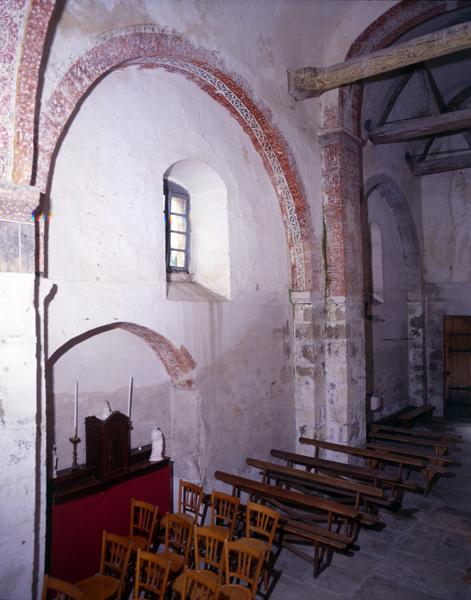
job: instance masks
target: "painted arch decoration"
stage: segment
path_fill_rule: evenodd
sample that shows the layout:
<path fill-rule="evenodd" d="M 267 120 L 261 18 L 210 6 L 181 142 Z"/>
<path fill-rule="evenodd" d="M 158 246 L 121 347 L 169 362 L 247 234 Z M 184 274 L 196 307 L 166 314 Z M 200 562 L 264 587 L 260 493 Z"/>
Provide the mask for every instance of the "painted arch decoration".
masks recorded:
<path fill-rule="evenodd" d="M 228 110 L 249 136 L 261 158 L 277 193 L 281 212 L 286 231 L 290 262 L 291 286 L 294 290 L 307 290 L 318 289 L 320 281 L 314 281 L 313 252 L 320 258 L 320 244 L 314 241 L 309 212 L 297 171 L 287 149 L 287 145 L 280 133 L 271 123 L 266 110 L 257 105 L 237 78 L 223 71 L 214 53 L 195 47 L 182 37 L 162 31 L 154 25 L 142 25 L 108 33 L 100 38 L 94 47 L 72 64 L 49 98 L 40 116 L 37 170 L 35 185 L 43 191 L 47 188 L 49 175 L 58 143 L 75 111 L 92 87 L 104 76 L 115 68 L 138 64 L 147 64 L 181 74 L 197 85 Z"/>
<path fill-rule="evenodd" d="M 197 364 L 188 350 L 183 345 L 178 349 L 169 339 L 150 328 L 132 322 L 117 322 L 98 327 L 78 335 L 70 339 L 53 353 L 47 361 L 48 368 L 55 364 L 65 353 L 75 346 L 97 335 L 116 329 L 121 329 L 135 335 L 147 343 L 162 363 L 168 374 L 174 387 L 182 389 L 194 389 L 195 385 L 193 371 Z"/>

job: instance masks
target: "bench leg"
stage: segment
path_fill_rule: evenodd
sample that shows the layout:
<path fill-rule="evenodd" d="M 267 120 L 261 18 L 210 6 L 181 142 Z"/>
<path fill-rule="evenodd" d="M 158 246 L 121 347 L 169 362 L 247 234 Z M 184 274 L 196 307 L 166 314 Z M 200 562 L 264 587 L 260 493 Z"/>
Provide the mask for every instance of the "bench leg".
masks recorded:
<path fill-rule="evenodd" d="M 315 580 L 321 572 L 331 563 L 333 552 L 333 550 L 325 545 L 314 542 L 314 558 L 313 563 L 314 569 L 313 576 Z"/>

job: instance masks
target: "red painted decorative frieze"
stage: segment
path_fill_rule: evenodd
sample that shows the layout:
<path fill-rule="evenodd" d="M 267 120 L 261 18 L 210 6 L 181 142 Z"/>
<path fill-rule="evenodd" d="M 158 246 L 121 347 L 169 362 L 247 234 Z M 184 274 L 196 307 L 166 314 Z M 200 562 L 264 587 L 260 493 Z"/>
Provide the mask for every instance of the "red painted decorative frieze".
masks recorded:
<path fill-rule="evenodd" d="M 15 109 L 12 178 L 16 183 L 29 184 L 32 178 L 32 172 L 34 148 L 34 128 L 40 63 L 43 55 L 44 42 L 49 23 L 55 4 L 55 0 L 32 0 L 27 16 L 26 21 L 17 80 Z"/>
<path fill-rule="evenodd" d="M 296 167 L 281 133 L 273 126 L 267 109 L 254 102 L 246 88 L 236 77 L 225 72 L 213 53 L 201 48 L 196 48 L 180 36 L 168 34 L 150 24 L 107 33 L 94 48 L 81 57 L 72 65 L 46 103 L 40 117 L 37 185 L 45 190 L 49 175 L 52 157 L 59 139 L 76 107 L 100 78 L 116 68 L 134 64 L 163 68 L 181 74 L 196 84 L 230 112 L 247 134 L 261 157 L 277 193 L 288 242 L 292 283 L 293 290 L 317 289 L 319 282 L 313 282 L 313 250 L 320 256 L 320 244 L 314 240 L 309 212 Z"/>
<path fill-rule="evenodd" d="M 27 0 L 0 0 L 0 7 L 0 178 L 7 178 L 11 171 L 13 139 L 14 107 L 17 71 L 20 52 L 20 45 L 28 3 Z"/>
<path fill-rule="evenodd" d="M 329 296 L 342 296 L 361 293 L 362 284 L 361 230 L 359 196 L 359 162 L 360 148 L 357 141 L 344 131 L 335 131 L 320 137 L 322 174 L 323 210 L 325 225 L 325 250 L 326 290 Z"/>
<path fill-rule="evenodd" d="M 179 349 L 166 337 L 147 327 L 133 323 L 127 322 L 117 322 L 95 328 L 73 338 L 64 344 L 53 353 L 48 360 L 49 367 L 56 363 L 62 356 L 72 348 L 85 341 L 91 338 L 111 330 L 120 329 L 127 331 L 132 334 L 137 336 L 150 346 L 165 368 L 174 386 L 183 389 L 193 389 L 195 384 L 193 376 L 193 371 L 197 364 L 189 352 L 183 345 Z"/>
<path fill-rule="evenodd" d="M 192 372 L 197 365 L 193 358 L 186 348 L 182 345 L 179 350 L 164 336 L 148 328 L 130 323 L 121 323 L 120 328 L 138 336 L 149 345 L 161 361 L 169 375 L 175 387 L 186 389 L 193 389 L 194 383 Z"/>
<path fill-rule="evenodd" d="M 31 223 L 33 219 L 33 212 L 38 206 L 40 199 L 40 191 L 30 186 L 25 186 L 6 183 L 2 182 L 0 185 L 0 220 L 20 222 L 27 223 Z"/>

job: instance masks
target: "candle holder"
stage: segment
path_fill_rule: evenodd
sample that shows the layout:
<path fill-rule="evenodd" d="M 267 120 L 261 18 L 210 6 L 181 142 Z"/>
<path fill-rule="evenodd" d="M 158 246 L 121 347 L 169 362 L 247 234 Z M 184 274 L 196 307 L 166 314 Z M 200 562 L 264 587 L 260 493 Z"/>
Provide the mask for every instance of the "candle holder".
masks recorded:
<path fill-rule="evenodd" d="M 72 464 L 71 469 L 74 470 L 80 469 L 80 467 L 77 460 L 77 446 L 81 441 L 81 440 L 76 434 L 68 440 L 73 444 L 73 460 Z"/>

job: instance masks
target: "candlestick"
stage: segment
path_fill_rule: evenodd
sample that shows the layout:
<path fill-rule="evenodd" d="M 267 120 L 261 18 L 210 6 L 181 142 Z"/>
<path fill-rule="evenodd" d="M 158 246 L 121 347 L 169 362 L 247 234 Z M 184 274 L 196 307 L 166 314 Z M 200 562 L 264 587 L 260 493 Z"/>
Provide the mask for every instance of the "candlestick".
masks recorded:
<path fill-rule="evenodd" d="M 72 436 L 74 437 L 69 438 L 69 440 L 73 445 L 73 458 L 72 467 L 71 465 L 72 470 L 80 469 L 80 467 L 77 460 L 77 446 L 81 441 L 81 439 L 76 435 Z"/>
<path fill-rule="evenodd" d="M 132 396 L 133 386 L 133 377 L 131 376 L 129 380 L 129 384 L 128 403 L 128 411 L 127 409 L 128 414 L 128 418 L 131 419 Z"/>
<path fill-rule="evenodd" d="M 75 384 L 75 397 L 74 418 L 74 437 L 77 437 L 78 429 L 78 379 L 76 379 Z"/>

